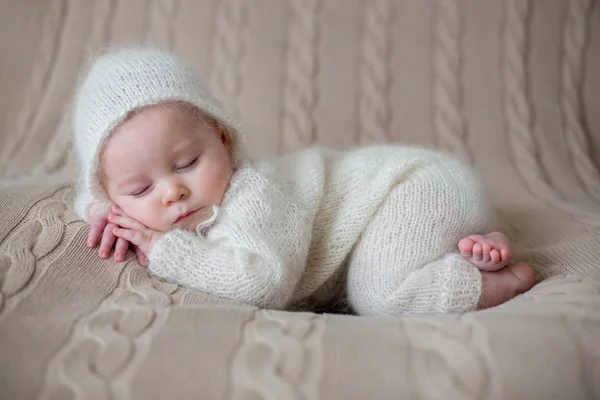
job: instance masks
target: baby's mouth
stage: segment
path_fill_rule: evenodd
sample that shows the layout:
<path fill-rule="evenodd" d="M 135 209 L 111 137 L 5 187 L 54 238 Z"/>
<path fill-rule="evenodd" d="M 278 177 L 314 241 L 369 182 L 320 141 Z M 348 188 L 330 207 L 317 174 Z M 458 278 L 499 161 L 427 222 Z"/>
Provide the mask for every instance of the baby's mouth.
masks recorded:
<path fill-rule="evenodd" d="M 194 211 L 190 211 L 184 214 L 179 216 L 178 219 L 174 222 L 175 224 L 181 222 L 196 212 L 198 210 L 192 210 Z"/>

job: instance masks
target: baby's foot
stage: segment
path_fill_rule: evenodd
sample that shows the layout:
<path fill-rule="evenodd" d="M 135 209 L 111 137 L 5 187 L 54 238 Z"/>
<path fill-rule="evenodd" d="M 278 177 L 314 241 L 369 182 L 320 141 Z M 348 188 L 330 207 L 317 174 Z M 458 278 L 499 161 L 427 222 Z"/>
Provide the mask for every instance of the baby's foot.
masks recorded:
<path fill-rule="evenodd" d="M 481 270 L 486 271 L 496 271 L 506 266 L 509 262 L 512 256 L 512 251 L 510 241 L 505 235 L 499 232 L 494 232 L 484 235 L 472 235 L 462 239 L 458 245 L 461 254 L 471 263 Z"/>
<path fill-rule="evenodd" d="M 482 309 L 493 307 L 499 305 L 532 288 L 536 283 L 533 271 L 529 265 L 523 262 L 518 262 L 505 267 L 501 270 L 489 272 L 482 270 L 482 291 L 477 308 Z"/>

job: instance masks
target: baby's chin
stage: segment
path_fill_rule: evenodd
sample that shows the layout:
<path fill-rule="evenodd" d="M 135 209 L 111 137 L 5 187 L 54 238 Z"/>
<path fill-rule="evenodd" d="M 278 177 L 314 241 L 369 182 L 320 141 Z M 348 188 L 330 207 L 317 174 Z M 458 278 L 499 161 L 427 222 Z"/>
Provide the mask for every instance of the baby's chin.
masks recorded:
<path fill-rule="evenodd" d="M 195 232 L 198 225 L 202 223 L 206 218 L 206 217 L 202 211 L 198 211 L 184 220 L 178 223 L 172 225 L 170 230 L 177 229 L 181 229 L 190 231 Z"/>
<path fill-rule="evenodd" d="M 196 232 L 199 225 L 213 217 L 214 209 L 209 207 L 206 207 L 197 211 L 183 220 L 177 223 L 156 224 L 151 221 L 145 222 L 140 220 L 141 223 L 153 230 L 165 233 L 177 229 L 181 229 L 193 232 Z"/>
<path fill-rule="evenodd" d="M 194 232 L 198 232 L 198 229 L 204 229 L 202 225 L 212 225 L 217 216 L 219 212 L 219 206 L 213 206 L 211 207 L 205 207 L 199 210 L 184 220 L 177 224 L 174 224 L 173 229 L 182 229 Z"/>
<path fill-rule="evenodd" d="M 198 226 L 199 222 L 193 221 L 194 222 L 188 221 L 184 221 L 186 222 L 175 224 L 173 224 L 170 230 L 177 229 L 181 229 L 191 231 L 195 231 L 196 227 Z"/>
<path fill-rule="evenodd" d="M 165 221 L 161 221 L 157 223 L 156 221 L 150 221 L 147 223 L 145 225 L 154 230 L 165 233 L 177 229 L 182 229 L 187 230 L 194 231 L 196 226 L 202 221 L 201 217 L 197 216 L 195 212 L 187 218 L 181 221 L 176 223 L 172 223 Z M 144 221 L 139 221 L 141 222 L 144 224 Z"/>
<path fill-rule="evenodd" d="M 164 221 L 162 221 L 157 223 L 153 221 L 149 221 L 145 222 L 141 220 L 138 221 L 142 223 L 142 224 L 155 231 L 166 233 L 175 229 L 180 228 L 181 228 L 180 224 L 170 224 Z"/>

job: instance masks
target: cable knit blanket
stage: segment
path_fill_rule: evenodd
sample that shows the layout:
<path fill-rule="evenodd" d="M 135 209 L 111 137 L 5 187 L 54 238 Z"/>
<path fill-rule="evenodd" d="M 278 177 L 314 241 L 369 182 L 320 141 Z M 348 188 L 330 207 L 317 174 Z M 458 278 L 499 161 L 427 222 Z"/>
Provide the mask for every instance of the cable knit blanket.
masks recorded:
<path fill-rule="evenodd" d="M 0 398 L 5 399 L 393 399 L 397 398 L 450 399 L 600 399 L 600 159 L 600 81 L 591 78 L 600 68 L 600 8 L 595 0 L 418 1 L 400 0 L 320 0 L 124 1 L 25 0 L 0 2 L 0 309 Z M 315 143 L 342 149 L 360 143 L 401 142 L 449 149 L 479 170 L 496 202 L 506 230 L 516 242 L 516 256 L 532 264 L 540 281 L 533 290 L 497 308 L 475 313 L 417 318 L 371 318 L 346 315 L 267 311 L 222 300 L 153 279 L 130 258 L 124 264 L 100 259 L 84 245 L 88 229 L 72 211 L 73 160 L 68 143 L 69 106 L 78 75 L 90 54 L 106 44 L 145 41 L 174 51 L 191 61 L 224 103 L 246 126 L 250 151 L 256 157 L 304 148 Z"/>

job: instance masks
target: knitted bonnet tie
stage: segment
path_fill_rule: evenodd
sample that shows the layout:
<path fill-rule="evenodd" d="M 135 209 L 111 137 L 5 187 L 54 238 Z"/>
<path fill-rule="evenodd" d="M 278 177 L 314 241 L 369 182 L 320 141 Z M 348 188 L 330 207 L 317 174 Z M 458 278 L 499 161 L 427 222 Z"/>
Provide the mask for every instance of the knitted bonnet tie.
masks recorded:
<path fill-rule="evenodd" d="M 214 118 L 227 129 L 234 147 L 233 158 L 234 165 L 240 162 L 240 140 L 237 125 L 224 111 L 221 105 L 208 91 L 193 71 L 174 55 L 161 50 L 149 48 L 123 48 L 105 53 L 96 58 L 87 72 L 76 94 L 73 112 L 72 129 L 75 149 L 79 165 L 80 188 L 91 195 L 90 200 L 107 203 L 108 197 L 98 179 L 99 155 L 100 151 L 112 131 L 135 109 L 170 101 L 183 101 L 197 107 L 201 112 Z M 75 205 L 78 215 L 86 215 L 90 201 L 83 201 Z"/>

